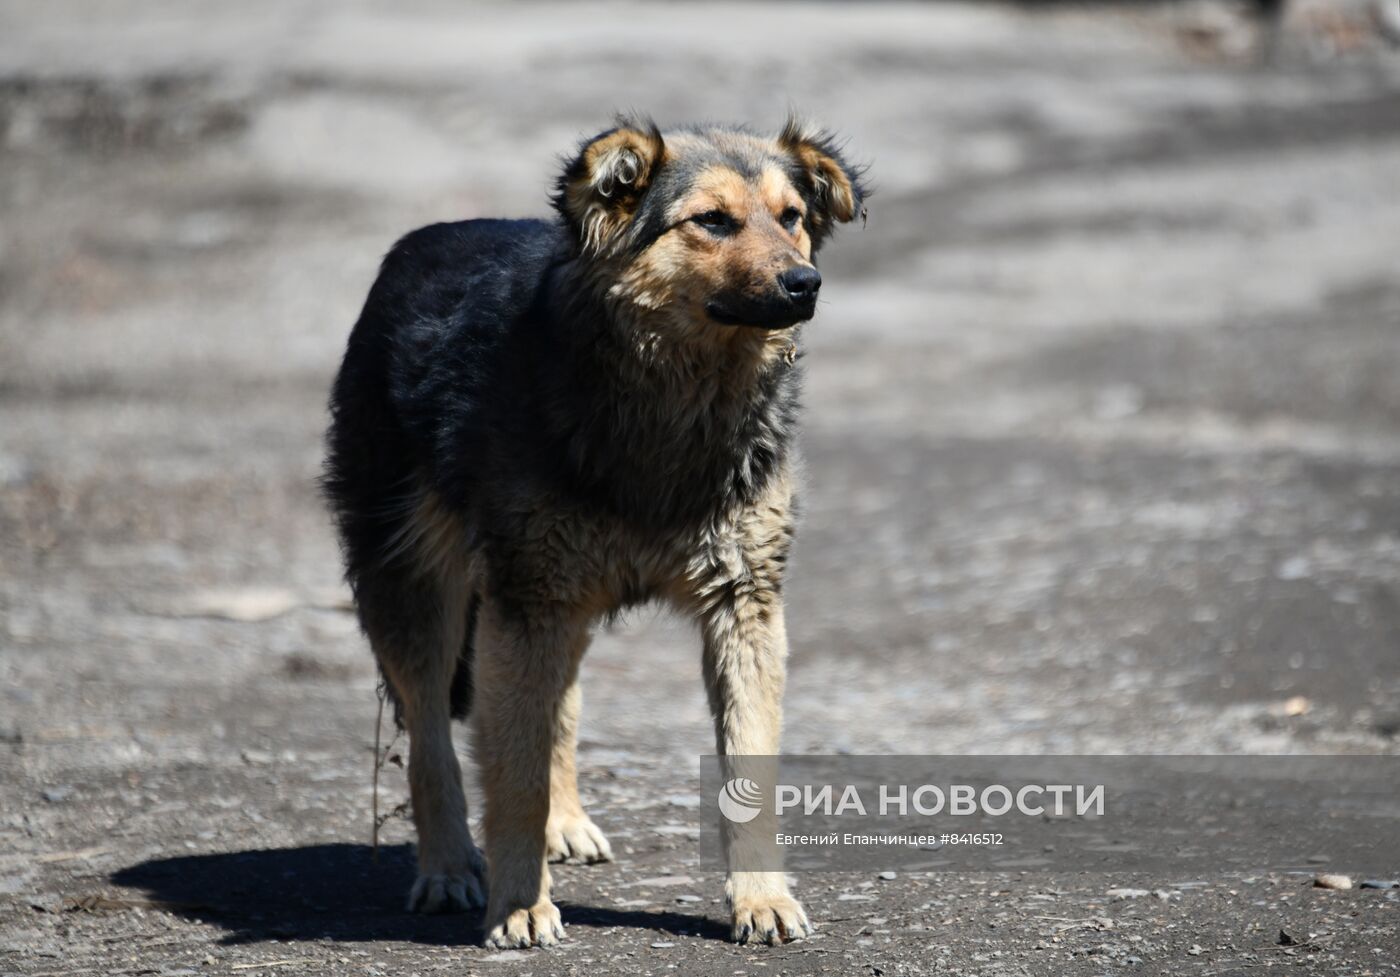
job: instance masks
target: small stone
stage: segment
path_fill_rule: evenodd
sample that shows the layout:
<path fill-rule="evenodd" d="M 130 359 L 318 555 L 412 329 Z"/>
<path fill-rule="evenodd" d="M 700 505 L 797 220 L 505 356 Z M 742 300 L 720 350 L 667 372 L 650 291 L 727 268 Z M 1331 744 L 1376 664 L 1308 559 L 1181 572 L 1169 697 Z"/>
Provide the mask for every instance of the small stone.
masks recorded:
<path fill-rule="evenodd" d="M 1117 900 L 1135 899 L 1148 897 L 1151 894 L 1149 890 L 1134 888 L 1113 888 L 1108 890 L 1106 894 L 1110 899 Z"/>
<path fill-rule="evenodd" d="M 670 836 L 685 836 L 698 838 L 700 833 L 700 829 L 694 825 L 671 824 L 662 824 L 651 827 L 651 830 L 658 834 Z"/>
<path fill-rule="evenodd" d="M 888 881 L 897 879 L 897 872 L 887 870 L 879 873 L 878 878 Z"/>
<path fill-rule="evenodd" d="M 650 943 L 650 947 L 656 949 L 663 949 L 674 948 L 677 944 L 671 942 L 658 941 Z"/>
<path fill-rule="evenodd" d="M 637 887 L 657 887 L 686 886 L 695 884 L 695 880 L 691 876 L 679 875 L 642 878 L 629 883 L 624 886 L 628 888 Z"/>
<path fill-rule="evenodd" d="M 1303 716 L 1310 712 L 1312 707 L 1310 700 L 1304 696 L 1298 695 L 1289 698 L 1282 705 L 1282 711 L 1284 716 L 1289 717 L 1296 717 Z"/>
<path fill-rule="evenodd" d="M 1142 390 L 1136 386 L 1124 384 L 1107 387 L 1097 392 L 1094 398 L 1093 411 L 1096 419 L 1108 421 L 1122 420 L 1140 413 L 1144 406 L 1144 398 Z"/>
<path fill-rule="evenodd" d="M 282 588 L 255 586 L 228 590 L 219 589 L 199 591 L 189 596 L 177 610 L 177 616 L 208 617 L 247 623 L 266 621 L 283 615 L 301 606 L 303 602 L 295 593 Z"/>
<path fill-rule="evenodd" d="M 1306 557 L 1300 555 L 1288 558 L 1278 565 L 1275 571 L 1275 576 L 1281 580 L 1299 580 L 1308 577 L 1312 572 L 1312 565 L 1310 560 Z"/>
<path fill-rule="evenodd" d="M 1314 887 L 1333 890 L 1349 890 L 1354 886 L 1350 877 L 1338 874 L 1323 874 L 1317 876 L 1313 883 Z"/>
<path fill-rule="evenodd" d="M 1197 944 L 1193 944 L 1187 951 L 1188 955 L 1195 956 L 1199 956 L 1204 952 L 1204 948 Z"/>
<path fill-rule="evenodd" d="M 1381 880 L 1372 879 L 1362 881 L 1358 887 L 1365 889 L 1393 889 L 1400 888 L 1400 881 L 1390 880 Z"/>
<path fill-rule="evenodd" d="M 691 894 L 684 894 L 676 896 L 676 902 L 681 903 L 698 903 L 703 901 L 702 896 Z"/>
<path fill-rule="evenodd" d="M 74 793 L 74 788 L 68 784 L 43 790 L 41 795 L 46 802 L 53 803 L 60 803 L 69 798 Z"/>

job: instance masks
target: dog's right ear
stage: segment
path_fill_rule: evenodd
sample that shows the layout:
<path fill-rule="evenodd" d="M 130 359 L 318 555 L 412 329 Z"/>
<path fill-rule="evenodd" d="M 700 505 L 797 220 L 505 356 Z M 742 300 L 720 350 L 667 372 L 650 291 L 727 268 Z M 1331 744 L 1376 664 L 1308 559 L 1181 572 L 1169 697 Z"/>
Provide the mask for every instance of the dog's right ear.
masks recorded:
<path fill-rule="evenodd" d="M 619 120 L 619 125 L 583 143 L 576 157 L 566 165 L 558 181 L 553 202 L 586 251 L 601 253 L 617 242 L 634 215 L 641 197 L 664 159 L 666 148 L 661 133 L 654 123 Z"/>

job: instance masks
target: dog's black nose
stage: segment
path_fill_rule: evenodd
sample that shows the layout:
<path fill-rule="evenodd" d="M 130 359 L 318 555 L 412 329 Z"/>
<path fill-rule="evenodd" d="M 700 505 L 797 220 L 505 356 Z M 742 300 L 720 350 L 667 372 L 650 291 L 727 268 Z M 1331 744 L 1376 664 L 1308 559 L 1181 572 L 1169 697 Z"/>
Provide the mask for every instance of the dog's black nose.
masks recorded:
<path fill-rule="evenodd" d="M 799 266 L 783 272 L 779 277 L 779 281 L 790 299 L 795 302 L 804 303 L 814 301 L 821 286 L 821 277 L 816 268 L 808 266 Z"/>

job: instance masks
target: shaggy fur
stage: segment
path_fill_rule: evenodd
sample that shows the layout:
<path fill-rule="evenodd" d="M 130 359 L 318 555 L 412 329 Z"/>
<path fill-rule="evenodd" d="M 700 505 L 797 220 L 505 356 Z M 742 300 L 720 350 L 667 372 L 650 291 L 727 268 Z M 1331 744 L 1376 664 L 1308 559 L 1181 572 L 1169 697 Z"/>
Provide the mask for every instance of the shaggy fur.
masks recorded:
<path fill-rule="evenodd" d="M 862 213 L 863 187 L 830 138 L 790 122 L 774 139 L 724 127 L 661 132 L 649 124 L 624 122 L 582 145 L 557 182 L 554 220 L 477 220 L 426 227 L 400 240 L 387 256 L 352 334 L 332 396 L 325 489 L 336 516 L 358 612 L 411 743 L 409 775 L 420 865 L 409 906 L 426 912 L 486 905 L 486 943 L 496 947 L 550 944 L 562 936 L 546 860 L 609 860 L 611 849 L 579 804 L 574 771 L 579 666 L 595 622 L 637 602 L 664 598 L 699 622 L 719 752 L 726 755 L 777 753 L 786 642 L 780 589 L 793 523 L 793 436 L 798 404 L 797 324 L 812 316 L 820 283 L 812 258 L 833 227 Z M 735 939 L 775 942 L 808 934 L 810 926 L 779 873 L 732 872 L 728 884 Z M 471 710 L 484 795 L 489 868 L 472 839 L 448 722 Z"/>

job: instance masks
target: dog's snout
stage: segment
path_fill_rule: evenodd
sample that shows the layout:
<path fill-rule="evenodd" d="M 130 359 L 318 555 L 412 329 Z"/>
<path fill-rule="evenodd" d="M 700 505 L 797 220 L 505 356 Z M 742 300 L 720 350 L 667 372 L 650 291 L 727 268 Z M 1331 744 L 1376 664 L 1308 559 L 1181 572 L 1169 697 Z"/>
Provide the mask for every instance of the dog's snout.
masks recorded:
<path fill-rule="evenodd" d="M 807 266 L 799 266 L 787 270 L 779 276 L 779 282 L 789 298 L 794 302 L 807 303 L 814 302 L 821 285 L 821 276 L 815 267 Z"/>

